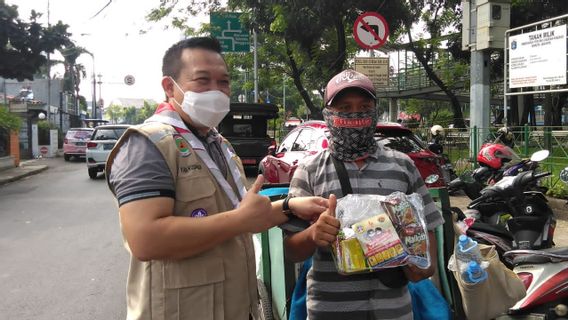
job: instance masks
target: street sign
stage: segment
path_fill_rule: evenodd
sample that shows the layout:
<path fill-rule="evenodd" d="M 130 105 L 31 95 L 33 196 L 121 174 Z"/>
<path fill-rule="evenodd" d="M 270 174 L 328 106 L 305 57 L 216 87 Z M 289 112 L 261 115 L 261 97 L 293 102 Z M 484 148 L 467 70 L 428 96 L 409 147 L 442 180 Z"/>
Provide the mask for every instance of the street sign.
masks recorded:
<path fill-rule="evenodd" d="M 567 83 L 566 71 L 567 63 L 567 56 L 566 42 L 567 26 L 565 24 L 558 26 L 525 33 L 509 37 L 509 61 L 508 65 L 509 75 L 509 88 L 516 88 L 555 85 L 563 85 Z"/>
<path fill-rule="evenodd" d="M 40 153 L 44 156 L 46 156 L 48 154 L 49 150 L 50 149 L 46 146 L 41 146 L 40 149 Z"/>
<path fill-rule="evenodd" d="M 211 35 L 219 40 L 221 44 L 223 52 L 250 52 L 249 35 L 249 31 L 242 26 L 240 20 L 241 13 L 233 12 L 210 12 L 210 22 L 212 30 Z"/>
<path fill-rule="evenodd" d="M 388 25 L 384 17 L 375 12 L 367 12 L 360 15 L 355 21 L 353 29 L 353 33 L 355 40 L 360 47 L 364 49 L 376 49 L 382 46 L 387 40 L 389 33 Z"/>
<path fill-rule="evenodd" d="M 355 57 L 355 70 L 361 73 L 366 75 L 373 83 L 375 89 L 388 87 L 389 73 L 389 58 L 377 57 Z"/>
<path fill-rule="evenodd" d="M 124 78 L 124 83 L 127 85 L 133 85 L 135 83 L 135 79 L 134 76 L 130 75 L 126 75 Z"/>

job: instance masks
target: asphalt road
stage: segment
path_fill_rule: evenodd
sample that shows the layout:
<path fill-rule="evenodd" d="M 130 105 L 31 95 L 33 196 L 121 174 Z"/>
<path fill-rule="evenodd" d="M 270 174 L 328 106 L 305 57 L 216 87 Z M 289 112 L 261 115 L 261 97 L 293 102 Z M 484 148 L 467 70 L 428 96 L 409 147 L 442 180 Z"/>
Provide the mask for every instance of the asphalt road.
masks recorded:
<path fill-rule="evenodd" d="M 39 174 L 0 187 L 0 319 L 125 319 L 125 282 L 128 265 L 128 254 L 122 245 L 116 206 L 102 175 L 98 180 L 89 180 L 85 162 L 65 162 L 62 158 L 38 160 L 38 163 L 49 165 L 49 169 Z"/>

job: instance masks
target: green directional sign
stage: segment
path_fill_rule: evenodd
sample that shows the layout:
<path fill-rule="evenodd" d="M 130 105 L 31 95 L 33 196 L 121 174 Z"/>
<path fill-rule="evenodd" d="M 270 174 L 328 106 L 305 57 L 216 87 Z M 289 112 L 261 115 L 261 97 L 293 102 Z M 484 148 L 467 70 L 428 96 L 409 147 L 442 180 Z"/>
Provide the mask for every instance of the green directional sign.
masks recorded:
<path fill-rule="evenodd" d="M 222 46 L 223 52 L 250 52 L 249 35 L 249 31 L 241 25 L 240 18 L 241 13 L 231 12 L 210 12 L 210 22 L 212 30 L 211 35 L 219 40 Z"/>

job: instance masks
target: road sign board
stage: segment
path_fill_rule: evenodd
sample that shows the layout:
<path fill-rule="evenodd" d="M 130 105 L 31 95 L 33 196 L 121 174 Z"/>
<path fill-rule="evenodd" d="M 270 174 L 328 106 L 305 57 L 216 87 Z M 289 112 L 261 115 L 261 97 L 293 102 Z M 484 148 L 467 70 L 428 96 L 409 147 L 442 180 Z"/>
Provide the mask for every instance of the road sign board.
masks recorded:
<path fill-rule="evenodd" d="M 375 12 L 367 12 L 360 15 L 355 21 L 353 29 L 353 34 L 356 42 L 364 49 L 376 49 L 382 46 L 387 40 L 389 33 L 388 25 L 384 17 Z"/>
<path fill-rule="evenodd" d="M 124 83 L 128 85 L 133 85 L 135 83 L 135 79 L 134 76 L 130 75 L 126 75 L 124 78 Z"/>
<path fill-rule="evenodd" d="M 42 146 L 41 148 L 40 146 L 40 153 L 45 156 L 46 155 L 48 154 L 49 150 L 50 149 L 46 146 Z"/>
<path fill-rule="evenodd" d="M 380 88 L 384 88 L 388 86 L 389 72 L 389 58 L 377 57 L 355 57 L 355 70 L 366 75 L 373 83 L 376 89 Z"/>
<path fill-rule="evenodd" d="M 211 35 L 219 40 L 221 44 L 223 52 L 250 52 L 249 35 L 249 31 L 242 26 L 240 20 L 241 13 L 233 12 L 211 12 L 210 17 L 210 22 L 212 30 Z"/>

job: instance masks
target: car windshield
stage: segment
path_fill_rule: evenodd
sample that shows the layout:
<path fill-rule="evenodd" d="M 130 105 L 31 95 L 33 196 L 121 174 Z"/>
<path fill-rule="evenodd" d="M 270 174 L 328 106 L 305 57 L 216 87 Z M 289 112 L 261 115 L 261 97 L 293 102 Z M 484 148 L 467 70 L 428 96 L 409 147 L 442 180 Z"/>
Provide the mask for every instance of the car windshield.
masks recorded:
<path fill-rule="evenodd" d="M 92 140 L 118 140 L 122 134 L 126 131 L 126 128 L 107 128 L 103 129 L 97 129 L 95 132 Z"/>
<path fill-rule="evenodd" d="M 93 131 L 91 130 L 78 130 L 76 131 L 68 131 L 66 136 L 67 138 L 76 139 L 86 139 L 91 137 Z"/>
<path fill-rule="evenodd" d="M 412 136 L 402 133 L 391 133 L 387 134 L 382 132 L 375 133 L 375 139 L 383 146 L 405 153 L 414 153 L 423 151 L 424 149 L 419 143 L 412 138 Z"/>

